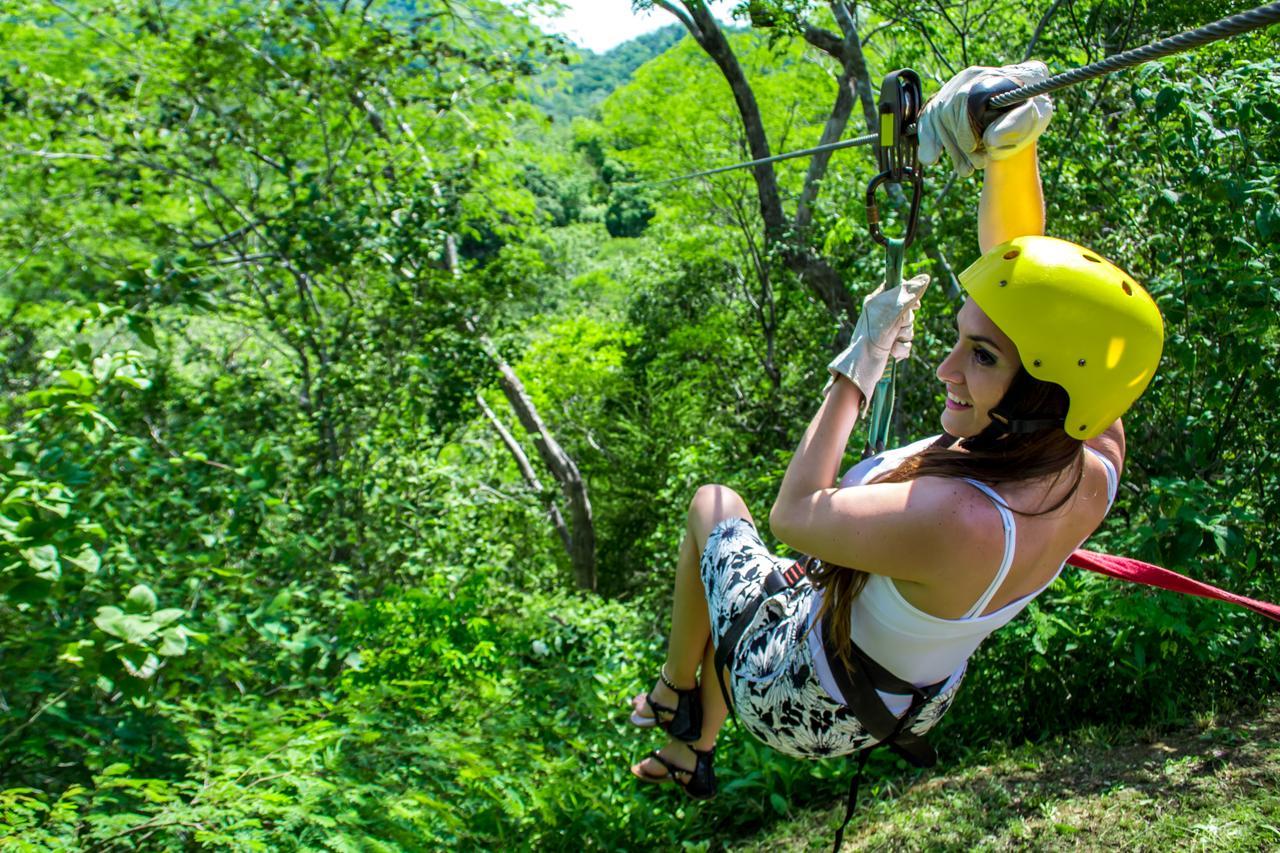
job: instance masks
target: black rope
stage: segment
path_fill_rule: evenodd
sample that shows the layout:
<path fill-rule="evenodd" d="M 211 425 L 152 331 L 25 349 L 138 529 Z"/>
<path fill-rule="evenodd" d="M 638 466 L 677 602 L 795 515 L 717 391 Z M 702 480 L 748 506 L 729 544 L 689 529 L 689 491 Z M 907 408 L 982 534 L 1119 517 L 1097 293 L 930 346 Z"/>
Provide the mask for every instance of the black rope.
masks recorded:
<path fill-rule="evenodd" d="M 1001 108 L 1126 68 L 1202 46 L 1206 44 L 1280 22 L 1280 2 L 1274 2 L 1150 44 L 1118 54 L 1088 65 L 1052 76 L 1043 81 L 998 95 L 989 102 L 992 108 Z"/>
<path fill-rule="evenodd" d="M 992 98 L 989 107 L 1001 108 L 1126 68 L 1202 46 L 1206 44 L 1280 22 L 1280 2 L 1273 3 L 1231 16 L 1196 29 L 1143 46 L 1073 70 L 1054 75 L 1039 83 L 1009 91 Z M 879 134 L 867 135 L 801 150 L 656 181 L 635 182 L 644 185 L 660 185 L 831 151 L 874 143 Z"/>
<path fill-rule="evenodd" d="M 833 853 L 838 853 L 842 844 L 845 831 L 856 809 L 857 802 L 861 779 L 870 754 L 874 747 L 862 749 L 857 759 L 856 769 L 851 781 L 846 804 L 846 813 L 843 821 L 835 833 L 833 849 Z"/>

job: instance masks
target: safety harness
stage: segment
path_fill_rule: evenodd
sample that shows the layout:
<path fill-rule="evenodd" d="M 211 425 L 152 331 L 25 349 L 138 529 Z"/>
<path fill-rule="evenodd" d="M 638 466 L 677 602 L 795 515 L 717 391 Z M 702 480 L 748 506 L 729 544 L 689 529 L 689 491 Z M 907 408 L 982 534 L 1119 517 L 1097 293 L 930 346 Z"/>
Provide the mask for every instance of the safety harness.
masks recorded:
<path fill-rule="evenodd" d="M 947 680 L 923 687 L 918 687 L 898 677 L 874 660 L 855 644 L 850 642 L 851 654 L 847 662 L 838 655 L 828 655 L 829 669 L 846 707 L 874 739 L 872 744 L 850 755 L 856 766 L 847 797 L 845 818 L 835 833 L 834 850 L 839 851 L 845 830 L 855 811 L 862 773 L 872 751 L 884 745 L 918 769 L 936 766 L 937 757 L 933 748 L 923 737 L 910 731 L 925 705 L 939 693 Z M 775 570 L 766 576 L 763 587 L 734 621 L 716 646 L 714 660 L 717 678 L 725 703 L 731 714 L 736 713 L 728 679 L 740 642 L 765 600 L 800 583 L 806 576 L 814 561 L 805 556 L 785 570 Z M 880 692 L 910 697 L 910 706 L 901 716 L 895 715 L 884 702 Z M 837 648 L 824 619 L 820 635 L 824 651 Z"/>

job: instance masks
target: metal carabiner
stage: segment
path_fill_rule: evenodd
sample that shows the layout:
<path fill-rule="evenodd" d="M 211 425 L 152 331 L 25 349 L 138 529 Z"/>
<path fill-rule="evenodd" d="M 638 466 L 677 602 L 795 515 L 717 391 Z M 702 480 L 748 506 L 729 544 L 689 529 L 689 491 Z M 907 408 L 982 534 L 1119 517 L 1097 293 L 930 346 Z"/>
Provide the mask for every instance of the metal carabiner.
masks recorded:
<path fill-rule="evenodd" d="M 876 198 L 876 191 L 882 184 L 893 183 L 897 184 L 910 183 L 912 190 L 909 205 L 906 233 L 901 238 L 905 247 L 913 241 L 917 227 L 920 204 L 923 188 L 923 178 L 920 169 L 909 169 L 897 179 L 889 172 L 882 172 L 869 183 L 866 194 L 866 206 L 868 227 L 871 238 L 880 245 L 887 245 L 887 239 L 880 227 L 879 214 Z"/>
<path fill-rule="evenodd" d="M 885 76 L 880 90 L 879 103 L 880 128 L 875 150 L 880 173 L 869 183 L 866 195 L 868 229 L 873 240 L 882 245 L 886 245 L 886 237 L 880 227 L 880 218 L 875 193 L 880 184 L 911 184 L 913 188 L 903 245 L 909 245 L 914 238 L 922 192 L 922 168 L 918 158 L 918 143 L 915 126 L 924 102 L 920 77 L 911 69 L 900 69 Z"/>

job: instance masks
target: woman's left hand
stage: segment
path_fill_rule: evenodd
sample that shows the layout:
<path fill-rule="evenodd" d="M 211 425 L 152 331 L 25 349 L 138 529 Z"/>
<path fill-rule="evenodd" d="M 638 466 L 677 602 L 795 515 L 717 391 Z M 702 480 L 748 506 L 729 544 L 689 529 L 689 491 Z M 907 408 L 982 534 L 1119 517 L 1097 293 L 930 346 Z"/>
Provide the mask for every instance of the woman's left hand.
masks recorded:
<path fill-rule="evenodd" d="M 915 311 L 930 280 L 929 274 L 922 274 L 886 291 L 882 285 L 865 299 L 849 346 L 829 364 L 832 380 L 827 386 L 828 390 L 838 376 L 845 376 L 862 391 L 864 409 L 886 368 L 890 357 L 900 361 L 910 353 Z"/>

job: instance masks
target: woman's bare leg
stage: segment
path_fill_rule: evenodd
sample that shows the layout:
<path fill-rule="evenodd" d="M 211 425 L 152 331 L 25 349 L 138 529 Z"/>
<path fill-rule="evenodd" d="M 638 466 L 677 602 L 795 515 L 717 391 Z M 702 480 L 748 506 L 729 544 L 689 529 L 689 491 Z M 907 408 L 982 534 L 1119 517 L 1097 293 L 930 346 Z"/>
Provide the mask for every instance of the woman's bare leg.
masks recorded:
<path fill-rule="evenodd" d="M 691 510 L 686 533 L 681 543 L 676 572 L 667 657 L 665 663 L 667 675 L 675 684 L 683 689 L 695 683 L 698 668 L 704 657 L 704 650 L 710 640 L 710 624 L 705 592 L 700 575 L 700 555 L 709 531 L 696 530 Z"/>
<path fill-rule="evenodd" d="M 711 641 L 710 622 L 699 562 L 706 540 L 717 523 L 725 518 L 738 517 L 754 522 L 744 503 L 736 493 L 725 486 L 702 486 L 695 495 L 689 509 L 686 533 L 680 547 L 677 565 L 668 652 L 665 665 L 668 677 L 681 689 L 698 684 L 697 673 L 701 664 L 700 694 L 703 710 L 702 737 L 692 745 L 701 750 L 711 749 L 728 715 L 714 670 L 714 647 Z M 659 751 L 678 766 L 693 768 L 694 757 L 686 744 L 671 738 Z M 678 696 L 659 681 L 653 691 L 654 700 L 660 704 L 675 708 Z M 647 759 L 633 768 L 644 775 L 662 776 L 666 769 L 656 762 Z"/>

